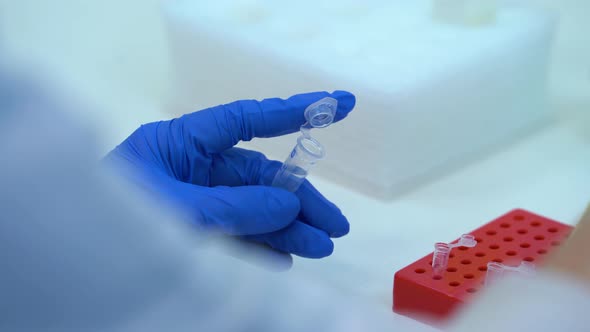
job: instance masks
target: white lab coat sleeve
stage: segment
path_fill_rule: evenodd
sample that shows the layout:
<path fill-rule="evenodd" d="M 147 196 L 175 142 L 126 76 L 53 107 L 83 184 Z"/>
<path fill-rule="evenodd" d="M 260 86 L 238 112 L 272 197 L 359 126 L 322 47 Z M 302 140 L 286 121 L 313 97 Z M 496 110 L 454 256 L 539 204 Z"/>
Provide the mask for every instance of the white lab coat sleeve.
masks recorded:
<path fill-rule="evenodd" d="M 532 279 L 515 278 L 499 281 L 497 285 L 491 287 L 461 313 L 448 330 L 455 332 L 464 332 L 531 331 L 535 332 L 548 331 L 564 331 L 573 332 L 590 330 L 590 316 L 588 312 L 590 305 L 590 285 L 560 273 L 544 271 Z"/>

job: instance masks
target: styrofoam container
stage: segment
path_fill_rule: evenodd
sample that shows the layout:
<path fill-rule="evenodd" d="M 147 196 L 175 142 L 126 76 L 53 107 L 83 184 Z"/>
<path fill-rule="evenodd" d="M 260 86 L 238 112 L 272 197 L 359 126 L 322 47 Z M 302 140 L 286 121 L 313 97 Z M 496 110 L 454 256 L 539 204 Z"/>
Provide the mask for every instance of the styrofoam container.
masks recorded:
<path fill-rule="evenodd" d="M 174 112 L 179 113 L 242 99 L 262 99 L 268 97 L 286 97 L 301 92 L 344 89 L 357 95 L 357 107 L 346 120 L 325 129 L 317 130 L 312 134 L 326 147 L 327 157 L 311 172 L 377 197 L 386 199 L 417 186 L 469 161 L 494 147 L 509 141 L 547 120 L 550 112 L 546 100 L 546 74 L 555 20 L 545 13 L 523 8 L 499 8 L 492 24 L 468 25 L 444 23 L 433 19 L 431 1 L 317 1 L 279 2 L 267 0 L 200 2 L 177 0 L 166 2 L 165 13 L 175 71 Z M 269 139 L 255 139 L 244 146 L 257 149 L 276 159 L 283 160 L 295 144 L 295 135 Z"/>

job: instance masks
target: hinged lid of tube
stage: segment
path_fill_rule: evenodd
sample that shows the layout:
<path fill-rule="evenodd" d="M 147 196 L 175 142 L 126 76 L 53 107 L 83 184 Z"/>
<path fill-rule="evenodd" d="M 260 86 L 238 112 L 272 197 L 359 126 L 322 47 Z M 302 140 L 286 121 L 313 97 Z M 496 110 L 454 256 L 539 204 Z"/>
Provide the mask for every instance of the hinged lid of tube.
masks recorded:
<path fill-rule="evenodd" d="M 304 113 L 307 122 L 311 127 L 316 128 L 324 128 L 330 125 L 334 120 L 337 108 L 338 103 L 336 99 L 330 97 L 326 97 L 314 103 L 307 107 Z"/>

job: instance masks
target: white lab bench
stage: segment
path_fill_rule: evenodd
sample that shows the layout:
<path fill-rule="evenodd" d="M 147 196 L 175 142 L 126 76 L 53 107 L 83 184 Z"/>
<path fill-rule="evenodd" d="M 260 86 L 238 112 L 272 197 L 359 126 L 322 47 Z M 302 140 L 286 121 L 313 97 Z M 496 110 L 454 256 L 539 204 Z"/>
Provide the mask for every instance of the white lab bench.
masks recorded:
<path fill-rule="evenodd" d="M 343 294 L 361 297 L 378 311 L 391 311 L 393 278 L 395 272 L 431 251 L 435 242 L 452 240 L 464 233 L 472 230 L 514 208 L 522 208 L 573 225 L 588 202 L 590 195 L 590 122 L 587 117 L 579 116 L 558 120 L 539 131 L 433 182 L 388 202 L 373 199 L 323 179 L 311 176 L 312 181 L 322 193 L 335 202 L 343 211 L 351 223 L 351 231 L 348 236 L 335 240 L 335 252 L 331 257 L 319 260 L 296 259 L 291 273 L 301 273 L 302 277 L 335 289 Z M 114 127 L 121 128 L 111 139 L 114 145 L 142 121 L 126 117 L 124 124 L 120 116 L 113 116 L 111 120 Z M 168 113 L 154 109 L 141 120 L 155 120 L 168 117 Z M 399 324 L 411 324 L 408 318 L 392 313 Z M 141 108 L 145 110 L 150 107 L 140 104 L 125 107 L 132 109 Z"/>
<path fill-rule="evenodd" d="M 374 305 L 375 310 L 391 310 L 392 286 L 393 276 L 396 271 L 431 251 L 434 242 L 449 241 L 514 208 L 522 208 L 570 224 L 574 224 L 590 198 L 590 117 L 582 110 L 590 105 L 587 100 L 571 110 L 559 110 L 555 119 L 544 127 L 494 151 L 465 166 L 390 201 L 377 200 L 312 175 L 310 179 L 325 195 L 341 207 L 351 224 L 351 231 L 348 236 L 336 240 L 335 252 L 331 257 L 320 260 L 296 259 L 291 273 L 302 273 L 316 282 L 332 287 L 345 294 L 359 295 Z M 101 154 L 105 152 L 123 139 L 142 123 L 171 117 L 166 108 L 167 84 L 166 71 L 158 69 L 166 57 L 160 31 L 154 28 L 149 39 L 138 32 L 134 36 L 117 35 L 117 29 L 106 26 L 100 31 L 78 33 L 63 25 L 63 32 L 67 32 L 66 39 L 43 41 L 37 31 L 18 31 L 21 35 L 7 42 L 28 53 L 38 51 L 43 43 L 53 46 L 50 52 L 36 54 L 52 65 L 75 90 L 90 100 L 94 107 L 80 110 L 77 115 L 98 127 Z M 75 41 L 85 41 L 94 38 L 91 50 L 82 50 L 85 46 L 60 49 L 59 44 L 76 45 Z M 22 21 L 14 12 L 5 11 L 5 15 L 11 15 L 10 23 L 17 27 Z M 131 47 L 147 56 L 135 58 L 123 48 Z M 92 24 L 91 12 L 88 17 L 78 18 L 81 24 Z M 130 46 L 125 40 L 138 37 L 143 36 Z M 113 27 L 121 17 L 112 15 Z M 408 319 L 397 315 L 395 320 L 404 321 Z M 61 16 L 69 14 L 59 9 Z M 107 34 L 116 39 L 105 38 Z"/>
<path fill-rule="evenodd" d="M 590 198 L 590 118 L 583 113 L 569 113 L 555 120 L 536 132 L 528 135 L 434 181 L 389 201 L 374 199 L 318 177 L 309 176 L 318 189 L 339 206 L 352 224 L 349 236 L 335 240 L 335 252 L 331 257 L 319 260 L 296 259 L 291 273 L 301 273 L 302 277 L 324 285 L 349 296 L 359 296 L 374 306 L 375 310 L 391 311 L 393 278 L 395 272 L 431 251 L 434 242 L 449 241 L 515 208 L 523 208 L 568 224 L 575 224 Z M 112 132 L 103 141 L 105 149 L 116 144 L 141 123 L 170 117 L 169 113 L 144 100 L 118 106 L 112 105 L 108 112 L 102 111 L 99 116 L 105 125 L 110 125 Z M 408 318 L 391 313 L 399 323 L 408 324 Z M 142 112 L 138 119 L 132 116 L 139 108 Z"/>

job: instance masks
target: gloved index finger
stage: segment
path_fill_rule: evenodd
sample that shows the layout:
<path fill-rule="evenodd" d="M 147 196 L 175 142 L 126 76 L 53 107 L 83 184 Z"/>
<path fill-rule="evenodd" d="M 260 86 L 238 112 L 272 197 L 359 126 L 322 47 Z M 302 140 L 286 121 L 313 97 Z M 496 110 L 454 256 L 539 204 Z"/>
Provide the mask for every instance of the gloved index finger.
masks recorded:
<path fill-rule="evenodd" d="M 304 110 L 310 105 L 325 97 L 335 98 L 338 102 L 337 110 L 334 118 L 335 122 L 344 119 L 353 108 L 356 101 L 354 95 L 345 91 L 336 91 L 332 93 L 318 92 L 295 95 L 285 100 L 278 98 L 266 99 L 260 102 L 253 100 L 244 100 L 203 110 L 183 117 L 184 127 L 189 129 L 189 134 L 202 149 L 210 153 L 218 153 L 232 147 L 240 141 L 248 141 L 255 137 L 271 137 L 283 135 L 298 131 L 305 122 Z"/>

